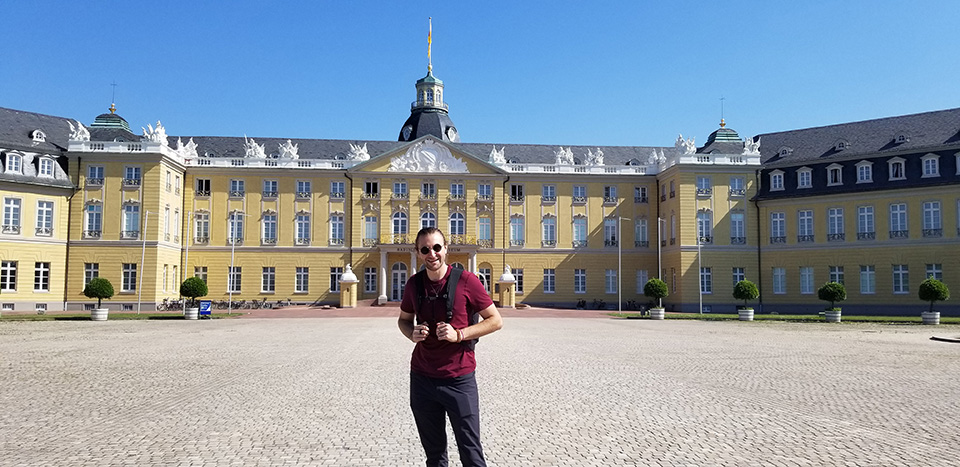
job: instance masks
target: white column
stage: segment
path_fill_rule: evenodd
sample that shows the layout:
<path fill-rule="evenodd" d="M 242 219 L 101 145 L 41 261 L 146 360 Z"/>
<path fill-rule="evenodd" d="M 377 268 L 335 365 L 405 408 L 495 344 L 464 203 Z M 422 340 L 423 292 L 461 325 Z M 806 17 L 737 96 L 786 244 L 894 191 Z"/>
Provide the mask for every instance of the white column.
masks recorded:
<path fill-rule="evenodd" d="M 378 304 L 385 304 L 387 301 L 387 297 L 386 293 L 387 287 L 387 251 L 381 251 L 380 264 L 380 294 L 378 297 Z"/>
<path fill-rule="evenodd" d="M 476 252 L 470 252 L 469 254 L 468 265 L 468 270 L 472 272 L 476 272 L 477 270 L 476 259 Z"/>
<path fill-rule="evenodd" d="M 410 271 L 409 273 L 410 277 L 417 272 L 417 267 L 416 252 L 412 252 L 411 254 L 410 252 Z"/>

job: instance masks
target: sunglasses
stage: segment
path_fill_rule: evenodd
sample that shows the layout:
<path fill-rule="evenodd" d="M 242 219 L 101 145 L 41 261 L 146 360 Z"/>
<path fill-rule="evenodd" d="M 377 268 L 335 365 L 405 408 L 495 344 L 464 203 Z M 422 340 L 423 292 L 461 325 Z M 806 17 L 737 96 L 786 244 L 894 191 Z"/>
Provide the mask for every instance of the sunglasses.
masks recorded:
<path fill-rule="evenodd" d="M 421 247 L 419 251 L 420 251 L 422 255 L 428 255 L 430 252 L 431 248 L 427 246 L 422 246 L 424 247 Z M 435 244 L 432 248 L 433 252 L 439 253 L 443 248 L 444 247 L 440 244 Z"/>

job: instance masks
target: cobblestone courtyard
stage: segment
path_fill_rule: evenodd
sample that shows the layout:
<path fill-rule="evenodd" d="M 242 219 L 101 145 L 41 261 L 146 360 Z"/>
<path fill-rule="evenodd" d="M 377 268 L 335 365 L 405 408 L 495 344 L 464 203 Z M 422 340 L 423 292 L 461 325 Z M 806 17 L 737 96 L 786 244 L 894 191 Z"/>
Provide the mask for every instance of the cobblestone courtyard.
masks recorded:
<path fill-rule="evenodd" d="M 960 464 L 960 345 L 930 341 L 931 334 L 957 334 L 956 328 L 857 324 L 813 324 L 624 320 L 601 318 L 507 318 L 503 332 L 481 339 L 478 358 L 485 445 L 490 466 L 944 466 Z M 112 466 L 117 465 L 279 465 L 422 466 L 422 455 L 407 402 L 408 366 L 411 344 L 397 332 L 395 317 L 215 320 L 211 321 L 5 322 L 0 325 L 0 465 Z M 451 458 L 459 465 L 451 437 Z"/>

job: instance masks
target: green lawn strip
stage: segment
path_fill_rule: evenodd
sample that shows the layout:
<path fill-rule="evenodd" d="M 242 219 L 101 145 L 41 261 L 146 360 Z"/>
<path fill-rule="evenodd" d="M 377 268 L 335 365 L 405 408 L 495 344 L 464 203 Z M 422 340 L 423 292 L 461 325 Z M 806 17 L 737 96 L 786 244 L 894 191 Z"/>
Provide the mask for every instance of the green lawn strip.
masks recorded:
<path fill-rule="evenodd" d="M 923 319 L 919 316 L 884 316 L 842 315 L 842 322 L 866 322 L 896 324 L 920 324 Z M 691 313 L 666 313 L 665 319 L 679 319 L 713 321 L 738 320 L 739 316 L 735 314 L 725 314 L 711 313 L 707 314 Z M 754 314 L 754 320 L 802 322 L 825 322 L 824 317 L 819 315 L 796 315 L 774 314 Z M 614 317 L 635 319 L 639 318 L 649 319 L 648 315 L 641 317 L 639 313 L 618 313 L 614 312 L 607 315 Z M 941 317 L 940 324 L 960 324 L 960 317 Z"/>
<path fill-rule="evenodd" d="M 89 313 L 58 313 L 56 314 L 8 314 L 0 315 L 0 321 L 82 321 L 91 319 Z M 178 313 L 115 313 L 111 312 L 108 316 L 108 320 L 184 320 L 183 315 Z M 214 319 L 230 318 L 242 315 L 244 313 L 215 313 L 210 316 Z"/>

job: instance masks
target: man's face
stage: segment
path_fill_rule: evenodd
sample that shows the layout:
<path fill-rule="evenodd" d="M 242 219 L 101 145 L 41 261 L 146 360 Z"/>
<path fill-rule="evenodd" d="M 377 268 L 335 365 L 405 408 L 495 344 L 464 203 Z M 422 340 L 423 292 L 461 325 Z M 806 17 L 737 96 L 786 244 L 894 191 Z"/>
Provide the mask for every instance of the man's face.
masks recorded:
<path fill-rule="evenodd" d="M 438 233 L 432 233 L 421 238 L 417 247 L 417 254 L 427 270 L 434 271 L 439 271 L 444 263 L 447 251 L 445 243 L 442 235 Z M 440 245 L 440 252 L 436 251 L 436 245 Z M 427 254 L 423 254 L 422 249 L 427 248 Z"/>

